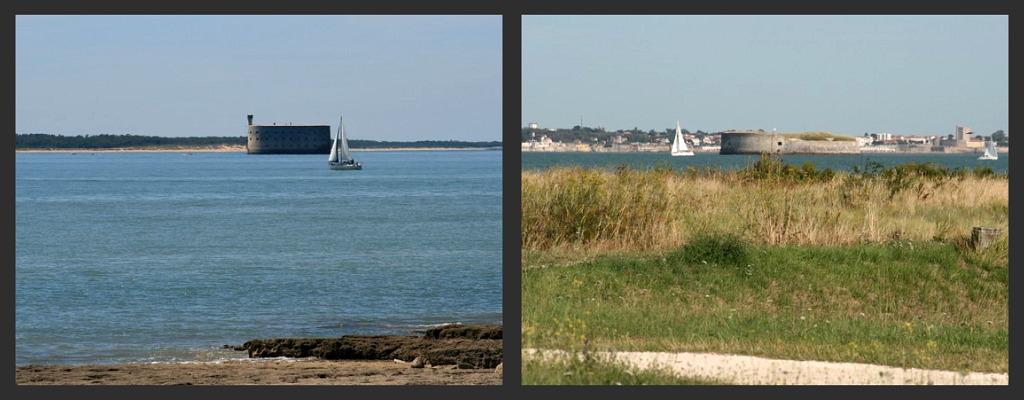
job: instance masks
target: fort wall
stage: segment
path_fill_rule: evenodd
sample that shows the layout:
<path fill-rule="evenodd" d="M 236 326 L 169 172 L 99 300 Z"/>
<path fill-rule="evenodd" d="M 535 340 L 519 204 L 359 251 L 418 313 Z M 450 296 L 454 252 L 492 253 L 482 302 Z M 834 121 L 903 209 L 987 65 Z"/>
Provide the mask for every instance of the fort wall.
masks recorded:
<path fill-rule="evenodd" d="M 721 138 L 721 147 L 720 154 L 759 154 L 763 153 L 778 154 L 860 154 L 860 145 L 855 141 L 806 140 L 787 138 L 779 134 L 755 132 L 723 132 Z"/>
<path fill-rule="evenodd" d="M 250 125 L 248 126 L 247 143 L 247 154 L 329 154 L 331 145 L 331 128 L 327 125 L 251 125 L 251 116 L 249 116 Z"/>

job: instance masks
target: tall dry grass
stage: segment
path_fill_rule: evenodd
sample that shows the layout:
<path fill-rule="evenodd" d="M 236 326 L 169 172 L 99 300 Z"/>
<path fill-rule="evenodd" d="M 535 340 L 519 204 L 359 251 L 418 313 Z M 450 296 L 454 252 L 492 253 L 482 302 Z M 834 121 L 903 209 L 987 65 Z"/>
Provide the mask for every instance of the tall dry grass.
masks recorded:
<path fill-rule="evenodd" d="M 951 174 L 926 168 L 894 168 L 871 173 L 819 171 L 807 166 L 802 169 L 769 163 L 737 171 L 710 170 L 681 172 L 663 168 L 644 170 L 621 168 L 615 171 L 578 168 L 561 168 L 522 172 L 522 241 L 524 250 L 567 248 L 595 250 L 664 250 L 676 248 L 698 233 L 731 234 L 757 244 L 843 245 L 901 240 L 959 240 L 969 235 L 973 226 L 1008 228 L 1008 181 L 1005 176 L 968 173 Z"/>

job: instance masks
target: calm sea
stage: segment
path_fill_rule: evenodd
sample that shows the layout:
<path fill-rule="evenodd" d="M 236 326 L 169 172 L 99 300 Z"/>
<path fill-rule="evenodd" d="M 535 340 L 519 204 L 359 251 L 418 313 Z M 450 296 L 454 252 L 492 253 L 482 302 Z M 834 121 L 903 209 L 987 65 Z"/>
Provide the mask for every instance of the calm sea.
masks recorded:
<path fill-rule="evenodd" d="M 501 153 L 496 151 L 453 151 L 449 152 L 356 152 L 363 171 L 329 171 L 325 156 L 218 153 L 17 153 L 16 158 L 16 364 L 184 361 L 244 357 L 244 353 L 219 349 L 223 344 L 238 344 L 253 338 L 371 334 L 410 334 L 429 325 L 451 322 L 501 323 Z"/>
<path fill-rule="evenodd" d="M 727 169 L 735 169 L 744 167 L 755 161 L 760 156 L 752 155 L 722 155 L 711 153 L 698 153 L 692 157 L 673 157 L 667 153 L 553 153 L 523 152 L 522 157 L 522 165 L 524 169 L 544 169 L 556 166 L 574 166 L 612 168 L 622 165 L 628 165 L 642 169 L 667 164 L 676 169 L 685 169 L 690 166 L 701 168 L 706 166 Z M 998 160 L 990 161 L 977 160 L 978 155 L 964 154 L 933 154 L 883 153 L 879 154 L 845 155 L 786 155 L 781 158 L 786 162 L 799 166 L 808 161 L 814 163 L 819 169 L 830 168 L 834 170 L 849 170 L 856 166 L 863 166 L 869 161 L 875 161 L 888 166 L 912 162 L 918 163 L 931 162 L 951 168 L 960 168 L 989 167 L 1000 173 L 1007 173 L 1009 153 L 1001 153 Z"/>

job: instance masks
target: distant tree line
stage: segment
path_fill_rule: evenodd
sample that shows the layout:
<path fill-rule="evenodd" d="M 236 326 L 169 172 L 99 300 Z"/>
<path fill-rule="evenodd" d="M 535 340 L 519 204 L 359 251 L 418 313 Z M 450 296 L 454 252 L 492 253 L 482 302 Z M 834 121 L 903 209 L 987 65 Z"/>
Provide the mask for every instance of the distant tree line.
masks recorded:
<path fill-rule="evenodd" d="M 98 135 L 85 135 L 69 136 L 33 133 L 33 134 L 16 134 L 16 148 L 25 149 L 56 148 L 93 148 L 97 149 L 108 148 L 149 147 L 190 147 L 227 145 L 244 146 L 247 140 L 246 136 L 230 137 L 168 137 L 133 135 L 129 134 L 121 135 L 102 134 Z M 430 147 L 475 148 L 501 147 L 501 141 L 476 142 L 466 141 L 441 140 L 407 141 L 348 140 L 351 148 L 391 148 L 404 147 L 423 148 Z"/>
<path fill-rule="evenodd" d="M 1009 138 L 1003 130 L 998 130 L 994 132 L 990 136 L 992 141 L 996 142 L 997 146 L 1003 146 L 1001 147 L 1009 146 Z"/>
<path fill-rule="evenodd" d="M 367 140 L 349 139 L 348 142 L 351 148 L 429 148 L 433 147 L 452 148 L 480 148 L 501 147 L 503 142 L 497 141 L 485 141 L 481 142 L 446 140 L 448 141 L 438 140 L 408 141 L 385 141 Z"/>
<path fill-rule="evenodd" d="M 96 135 L 85 135 L 69 136 L 33 133 L 35 134 L 16 134 L 16 148 L 105 148 L 138 147 L 189 146 L 245 145 L 246 137 L 166 137 L 133 135 L 129 134 L 121 135 L 104 134 Z"/>

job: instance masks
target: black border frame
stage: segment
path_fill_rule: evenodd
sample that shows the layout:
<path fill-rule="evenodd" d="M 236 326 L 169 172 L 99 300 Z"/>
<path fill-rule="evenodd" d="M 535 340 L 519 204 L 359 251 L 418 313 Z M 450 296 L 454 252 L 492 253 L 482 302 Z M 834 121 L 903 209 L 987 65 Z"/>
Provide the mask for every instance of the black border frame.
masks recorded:
<path fill-rule="evenodd" d="M 346 386 L 207 386 L 162 388 L 155 386 L 61 386 L 45 387 L 14 385 L 14 362 L 3 365 L 8 377 L 2 390 L 18 398 L 123 397 L 176 398 L 186 396 L 234 396 L 250 398 L 276 398 L 299 395 L 310 398 L 325 398 L 351 394 L 361 397 L 486 397 L 509 398 L 538 395 L 547 397 L 576 395 L 601 398 L 616 398 L 633 393 L 666 398 L 682 395 L 746 396 L 751 395 L 768 398 L 817 397 L 861 398 L 865 396 L 956 397 L 975 395 L 1009 397 L 1022 380 L 1011 373 L 1009 387 L 885 387 L 751 386 L 566 387 L 520 386 L 520 269 L 520 168 L 519 123 L 521 103 L 521 19 L 523 15 L 672 14 L 984 14 L 1007 15 L 1010 20 L 1010 61 L 1013 65 L 1015 45 L 1011 2 L 994 0 L 921 2 L 872 0 L 839 2 L 788 0 L 773 2 L 753 0 L 709 0 L 673 3 L 647 0 L 613 3 L 575 1 L 501 0 L 441 0 L 433 1 L 401 0 L 355 3 L 326 0 L 305 0 L 286 2 L 267 0 L 252 0 L 244 3 L 219 0 L 203 2 L 188 0 L 175 2 L 164 0 L 137 2 L 106 0 L 86 2 L 67 0 L 32 1 L 16 0 L 7 22 L 2 45 L 6 77 L 14 77 L 15 16 L 21 14 L 431 14 L 469 15 L 474 14 L 502 15 L 503 45 L 503 314 L 505 329 L 505 352 L 504 385 L 484 387 L 446 386 L 395 387 L 391 386 L 360 387 Z M 0 336 L 7 345 L 1 351 L 4 359 L 14 361 L 14 167 L 14 137 L 10 133 L 0 136 L 0 143 L 6 155 L 0 168 L 0 179 L 7 190 L 0 192 L 0 223 L 6 227 L 2 232 L 5 273 L 0 275 L 5 291 L 3 312 L 4 328 Z M 3 108 L 10 131 L 14 132 L 14 82 L 9 78 Z M 1020 296 L 1011 296 L 1010 332 L 1020 331 Z M 1020 351 L 1010 340 L 1011 369 L 1015 367 Z M 1020 253 L 1014 236 L 1011 240 L 1010 259 L 1014 261 Z M 1020 83 L 1010 76 L 1010 96 L 1020 92 Z M 1020 275 L 1011 269 L 1010 287 L 1020 287 Z M 1011 176 L 1011 204 L 1018 195 Z M 1016 226 L 1016 213 L 1010 212 L 1011 226 Z M 1011 160 L 1010 170 L 1017 170 L 1015 161 Z"/>

